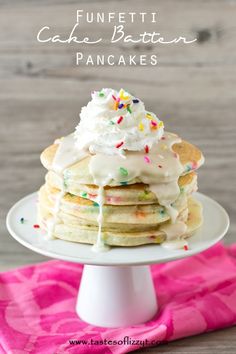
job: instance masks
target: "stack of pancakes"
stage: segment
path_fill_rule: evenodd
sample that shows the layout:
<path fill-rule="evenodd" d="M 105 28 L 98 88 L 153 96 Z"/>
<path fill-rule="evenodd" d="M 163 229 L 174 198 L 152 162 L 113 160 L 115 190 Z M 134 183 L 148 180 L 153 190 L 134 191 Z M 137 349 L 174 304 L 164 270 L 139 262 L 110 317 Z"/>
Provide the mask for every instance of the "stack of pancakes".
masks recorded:
<path fill-rule="evenodd" d="M 70 241 L 93 244 L 97 242 L 99 206 L 97 202 L 98 192 L 98 186 L 93 184 L 93 180 L 89 172 L 89 156 L 66 168 L 63 178 L 53 168 L 53 161 L 59 145 L 55 143 L 43 151 L 41 158 L 42 163 L 47 170 L 46 181 L 39 191 L 39 202 L 38 213 L 40 226 L 47 231 L 50 223 L 56 216 L 56 222 L 53 228 L 53 237 Z M 132 180 L 130 184 L 104 186 L 104 197 L 102 231 L 102 238 L 107 245 L 120 246 L 134 246 L 152 243 L 162 243 L 166 238 L 163 226 L 171 224 L 170 217 L 165 207 L 159 204 L 155 194 L 149 189 L 149 185 Z M 186 222 L 187 230 L 181 237 L 185 238 L 191 235 L 202 223 L 201 205 L 191 195 L 197 188 L 197 176 L 195 171 L 203 162 L 203 157 L 200 149 L 185 141 L 173 145 L 172 150 L 179 155 L 180 161 L 184 167 L 184 171 L 178 181 L 180 193 L 173 206 L 178 212 L 177 221 Z M 80 180 L 86 180 L 87 184 L 80 184 Z M 58 195 L 62 195 L 59 205 L 58 203 Z"/>

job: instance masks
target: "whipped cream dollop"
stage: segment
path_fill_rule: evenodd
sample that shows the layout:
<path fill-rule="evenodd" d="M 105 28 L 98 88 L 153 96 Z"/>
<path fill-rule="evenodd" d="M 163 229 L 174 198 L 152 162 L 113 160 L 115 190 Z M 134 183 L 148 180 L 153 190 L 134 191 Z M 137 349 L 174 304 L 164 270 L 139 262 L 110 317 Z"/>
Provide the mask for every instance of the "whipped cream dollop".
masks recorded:
<path fill-rule="evenodd" d="M 78 149 L 85 150 L 89 149 L 90 153 L 102 153 L 110 155 L 117 154 L 124 154 L 126 150 L 135 151 L 139 151 L 145 148 L 151 149 L 152 145 L 160 140 L 164 132 L 164 125 L 162 121 L 158 119 L 155 114 L 146 110 L 143 102 L 121 88 L 120 92 L 110 88 L 106 88 L 92 93 L 92 99 L 86 106 L 82 108 L 80 115 L 80 122 L 76 128 L 74 136 L 76 141 L 76 145 Z"/>

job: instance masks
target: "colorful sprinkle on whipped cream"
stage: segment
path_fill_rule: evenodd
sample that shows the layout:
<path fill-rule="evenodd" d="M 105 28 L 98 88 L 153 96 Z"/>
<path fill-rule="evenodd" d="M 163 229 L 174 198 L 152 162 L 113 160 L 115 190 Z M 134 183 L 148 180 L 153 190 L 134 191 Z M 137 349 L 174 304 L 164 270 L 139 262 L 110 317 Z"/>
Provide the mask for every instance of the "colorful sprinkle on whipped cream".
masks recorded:
<path fill-rule="evenodd" d="M 158 142 L 162 138 L 164 131 L 164 125 L 162 121 L 158 119 L 155 114 L 146 110 L 143 102 L 121 88 L 119 92 L 110 88 L 105 88 L 100 91 L 93 91 L 91 100 L 86 106 L 82 108 L 80 115 L 80 122 L 76 128 L 75 136 L 76 140 L 76 144 L 79 149 L 89 149 L 91 153 L 118 154 L 124 154 L 126 150 L 135 151 L 148 150 L 152 148 L 153 144 Z"/>

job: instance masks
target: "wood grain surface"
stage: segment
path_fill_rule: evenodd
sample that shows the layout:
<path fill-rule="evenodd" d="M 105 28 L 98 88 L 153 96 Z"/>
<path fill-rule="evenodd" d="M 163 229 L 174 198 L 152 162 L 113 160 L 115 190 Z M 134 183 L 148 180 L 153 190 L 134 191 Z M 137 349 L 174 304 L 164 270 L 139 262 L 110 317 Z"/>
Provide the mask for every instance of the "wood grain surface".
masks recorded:
<path fill-rule="evenodd" d="M 47 258 L 33 253 L 14 241 L 6 230 L 5 221 L 7 211 L 18 199 L 38 189 L 43 182 L 45 172 L 39 161 L 39 153 L 56 138 L 72 131 L 78 122 L 80 109 L 89 99 L 92 90 L 104 87 L 125 88 L 133 92 L 144 101 L 149 110 L 156 112 L 159 117 L 164 120 L 167 130 L 174 131 L 186 139 L 198 145 L 204 153 L 207 162 L 199 172 L 199 190 L 215 199 L 225 207 L 231 217 L 231 226 L 224 242 L 228 244 L 234 242 L 236 231 L 235 205 L 236 179 L 236 124 L 235 120 L 236 104 L 236 44 L 235 1 L 209 0 L 198 0 L 124 1 L 72 1 L 54 0 L 50 1 L 0 0 L 0 157 L 1 161 L 0 184 L 0 208 L 1 213 L 0 234 L 0 271 L 27 264 L 47 260 Z M 197 42 L 191 45 L 148 46 L 138 45 L 127 46 L 122 44 L 112 47 L 107 40 L 97 46 L 82 46 L 83 55 L 102 53 L 107 55 L 111 53 L 128 55 L 132 53 L 139 55 L 145 52 L 158 55 L 158 67 L 146 66 L 125 67 L 111 66 L 92 67 L 75 65 L 75 53 L 82 48 L 78 45 L 39 44 L 36 40 L 37 31 L 44 25 L 50 25 L 55 33 L 69 33 L 75 21 L 76 11 L 79 7 L 87 11 L 141 11 L 146 9 L 158 12 L 157 30 L 169 37 L 184 34 L 192 38 L 198 38 Z M 235 353 L 235 328 L 181 340 L 168 345 L 141 351 L 163 353 Z M 82 30 L 92 36 L 97 28 L 84 24 Z M 105 39 L 110 27 L 106 24 L 98 27 Z M 133 33 L 140 32 L 139 23 L 132 26 L 127 25 L 128 30 Z"/>

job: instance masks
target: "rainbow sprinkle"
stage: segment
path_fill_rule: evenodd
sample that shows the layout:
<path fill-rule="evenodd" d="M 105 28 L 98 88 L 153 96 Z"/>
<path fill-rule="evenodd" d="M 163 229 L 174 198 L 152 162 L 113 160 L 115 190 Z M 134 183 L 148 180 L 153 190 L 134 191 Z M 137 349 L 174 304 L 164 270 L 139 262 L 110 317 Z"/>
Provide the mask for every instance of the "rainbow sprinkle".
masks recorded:
<path fill-rule="evenodd" d="M 151 119 L 152 119 L 152 115 L 150 113 L 146 113 L 146 118 Z"/>
<path fill-rule="evenodd" d="M 151 120 L 151 124 L 153 127 L 157 127 L 158 126 L 157 122 L 156 122 L 153 120 Z"/>
<path fill-rule="evenodd" d="M 117 110 L 118 108 L 119 103 L 116 101 L 115 100 L 114 106 L 114 110 Z"/>
<path fill-rule="evenodd" d="M 20 221 L 22 225 L 23 223 L 24 225 L 25 220 L 24 217 L 21 217 Z"/>
<path fill-rule="evenodd" d="M 128 176 L 128 170 L 125 168 L 124 167 L 120 167 L 119 170 L 122 176 Z"/>
<path fill-rule="evenodd" d="M 144 161 L 147 163 L 151 163 L 151 161 L 149 157 L 148 156 L 144 156 Z"/>
<path fill-rule="evenodd" d="M 88 196 L 89 194 L 89 199 L 93 199 L 97 197 L 97 196 L 98 195 L 94 194 L 89 193 Z"/>
<path fill-rule="evenodd" d="M 118 108 L 121 109 L 124 107 L 124 104 L 122 103 L 118 105 Z"/>
<path fill-rule="evenodd" d="M 135 213 L 135 214 L 137 217 L 138 218 L 144 218 L 145 216 L 145 212 L 141 211 L 142 210 L 137 210 Z"/>
<path fill-rule="evenodd" d="M 183 247 L 186 252 L 189 248 L 188 247 L 188 245 L 184 245 L 184 247 Z"/>
<path fill-rule="evenodd" d="M 149 200 L 150 196 L 150 192 L 149 191 L 145 191 L 143 192 L 138 196 L 138 200 L 142 201 L 147 200 Z"/>
<path fill-rule="evenodd" d="M 68 177 L 65 177 L 65 175 L 63 181 L 63 185 L 66 189 L 68 187 L 67 180 L 68 182 Z"/>
<path fill-rule="evenodd" d="M 186 171 L 188 172 L 192 170 L 191 166 L 189 165 L 186 166 Z"/>
<path fill-rule="evenodd" d="M 127 106 L 127 110 L 131 115 L 132 111 L 129 104 Z"/>
<path fill-rule="evenodd" d="M 160 210 L 160 214 L 163 216 L 165 213 L 165 209 L 164 208 Z"/>
<path fill-rule="evenodd" d="M 148 237 L 150 238 L 148 239 L 154 240 L 157 238 L 153 235 L 152 235 Z"/>
<path fill-rule="evenodd" d="M 143 123 L 139 123 L 138 128 L 141 132 L 142 131 L 144 130 L 144 126 Z"/>
<path fill-rule="evenodd" d="M 39 228 L 41 227 L 37 224 L 34 224 L 33 227 L 38 229 Z"/>
<path fill-rule="evenodd" d="M 122 122 L 123 118 L 123 116 L 120 116 L 118 120 L 117 119 L 117 124 L 120 124 Z"/>
<path fill-rule="evenodd" d="M 159 168 L 162 168 L 162 165 L 158 165 Z"/>
<path fill-rule="evenodd" d="M 116 148 L 120 148 L 124 143 L 123 141 L 119 143 L 116 145 Z"/>
<path fill-rule="evenodd" d="M 121 90 L 120 93 L 120 99 L 123 100 L 127 100 L 131 97 L 129 95 L 125 96 L 124 94 L 124 90 Z"/>
<path fill-rule="evenodd" d="M 122 182 L 120 182 L 120 185 L 128 185 L 128 182 L 126 181 Z"/>
<path fill-rule="evenodd" d="M 106 95 L 102 92 L 99 92 L 98 96 L 99 94 L 99 97 L 104 97 Z"/>
<path fill-rule="evenodd" d="M 136 103 L 134 104 L 139 103 L 139 100 L 137 99 L 133 99 L 133 103 Z"/>
<path fill-rule="evenodd" d="M 145 147 L 145 153 L 149 153 L 149 146 L 147 144 Z"/>

